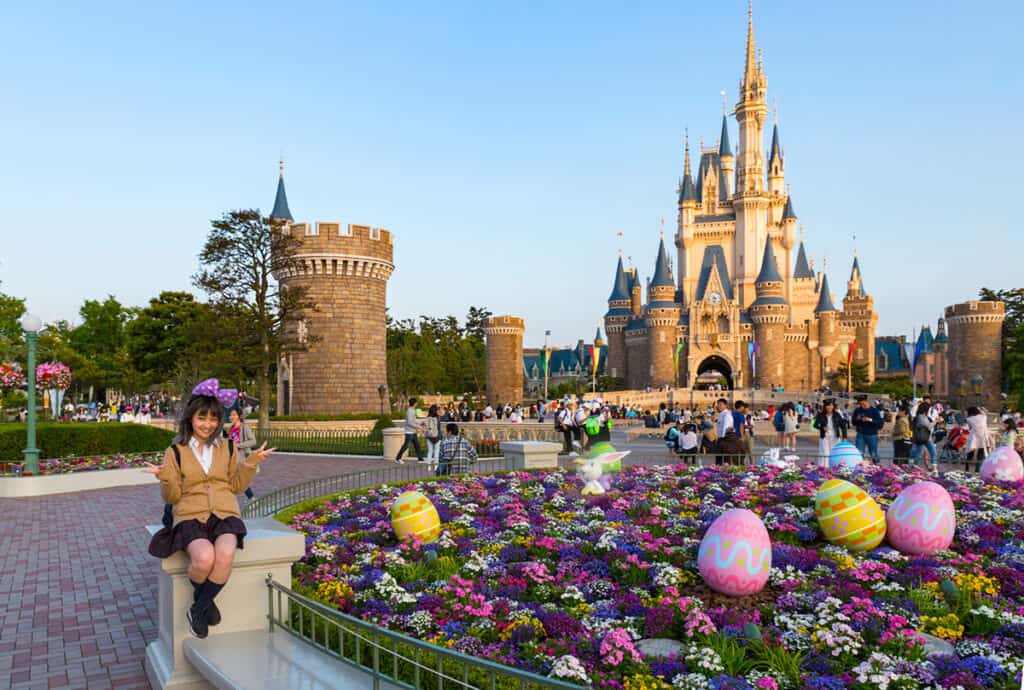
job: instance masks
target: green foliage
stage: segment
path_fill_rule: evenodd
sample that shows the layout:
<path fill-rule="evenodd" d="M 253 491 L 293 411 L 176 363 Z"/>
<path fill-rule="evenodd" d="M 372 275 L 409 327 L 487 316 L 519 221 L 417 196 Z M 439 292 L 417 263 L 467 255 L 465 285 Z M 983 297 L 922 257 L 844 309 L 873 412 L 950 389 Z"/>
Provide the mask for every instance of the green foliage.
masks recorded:
<path fill-rule="evenodd" d="M 81 324 L 71 330 L 65 323 L 61 328 L 62 332 L 55 338 L 54 347 L 60 349 L 70 346 L 71 350 L 79 356 L 75 364 L 67 362 L 72 368 L 73 377 L 80 386 L 94 386 L 98 388 L 108 388 L 131 389 L 135 387 L 133 372 L 125 347 L 125 329 L 134 312 L 120 303 L 113 295 L 109 295 L 104 301 L 86 300 L 80 309 Z"/>
<path fill-rule="evenodd" d="M 801 664 L 807 654 L 803 651 L 787 651 L 783 646 L 776 644 L 766 644 L 762 643 L 753 645 L 751 649 L 755 667 L 766 667 L 775 673 L 787 677 L 795 687 L 799 686 L 803 675 Z"/>
<path fill-rule="evenodd" d="M 0 293 L 0 361 L 7 361 L 14 358 L 19 350 L 19 346 L 22 339 L 22 330 L 19 323 L 19 319 L 25 311 L 25 300 Z"/>
<path fill-rule="evenodd" d="M 376 420 L 381 416 L 376 413 L 354 413 L 327 415 L 315 414 L 279 415 L 271 416 L 270 422 L 281 422 L 336 421 L 349 421 Z"/>
<path fill-rule="evenodd" d="M 898 376 L 879 378 L 873 383 L 862 389 L 864 392 L 883 395 L 888 395 L 894 398 L 911 398 L 913 391 L 913 386 L 909 375 L 904 376 Z"/>
<path fill-rule="evenodd" d="M 1005 317 L 1002 329 L 1002 362 L 1004 386 L 1011 397 L 1015 398 L 1015 403 L 1019 408 L 1024 402 L 1024 288 L 1018 288 L 1002 290 L 994 290 L 982 287 L 978 296 L 983 300 L 1000 301 L 1006 304 Z"/>
<path fill-rule="evenodd" d="M 868 384 L 868 368 L 866 363 L 860 362 L 854 362 L 850 370 L 852 378 L 852 390 L 857 391 L 863 391 Z M 831 384 L 834 389 L 839 390 L 846 390 L 847 386 L 847 367 L 846 362 L 841 362 L 831 377 Z"/>
<path fill-rule="evenodd" d="M 109 455 L 121 453 L 157 451 L 168 447 L 174 434 L 170 431 L 147 425 L 116 423 L 45 423 L 37 425 L 37 443 L 43 459 L 92 455 Z M 0 424 L 0 461 L 9 462 L 21 459 L 26 440 L 26 428 L 24 424 Z"/>
<path fill-rule="evenodd" d="M 380 415 L 377 419 L 370 433 L 369 438 L 371 441 L 378 442 L 382 442 L 383 438 L 383 430 L 385 429 L 395 427 L 391 416 L 387 415 Z"/>
<path fill-rule="evenodd" d="M 470 307 L 463 327 L 453 315 L 439 318 L 421 315 L 418 322 L 413 319 L 394 320 L 389 316 L 387 322 L 387 353 L 388 385 L 394 401 L 424 393 L 464 394 L 484 391 L 486 375 L 486 348 L 482 331 L 490 312 L 482 308 Z"/>

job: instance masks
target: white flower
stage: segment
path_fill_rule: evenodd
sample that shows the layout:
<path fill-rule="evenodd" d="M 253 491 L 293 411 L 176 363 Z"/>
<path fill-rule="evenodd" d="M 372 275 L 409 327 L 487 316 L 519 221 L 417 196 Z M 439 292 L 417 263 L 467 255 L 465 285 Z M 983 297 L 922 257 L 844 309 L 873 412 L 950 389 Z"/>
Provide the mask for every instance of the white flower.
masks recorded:
<path fill-rule="evenodd" d="M 579 659 L 571 655 L 563 655 L 554 662 L 552 670 L 548 676 L 579 681 L 589 685 L 591 681 Z"/>

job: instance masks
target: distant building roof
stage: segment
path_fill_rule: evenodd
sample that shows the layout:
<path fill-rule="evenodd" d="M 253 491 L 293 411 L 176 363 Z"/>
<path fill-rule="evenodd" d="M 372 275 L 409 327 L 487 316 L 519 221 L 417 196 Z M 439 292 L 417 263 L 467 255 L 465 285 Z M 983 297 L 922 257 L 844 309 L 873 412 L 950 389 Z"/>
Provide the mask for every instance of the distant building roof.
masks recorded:
<path fill-rule="evenodd" d="M 929 354 L 934 352 L 932 345 L 934 342 L 933 334 L 928 326 L 924 326 L 918 336 L 917 343 L 921 344 L 921 354 Z"/>
<path fill-rule="evenodd" d="M 786 303 L 785 299 L 777 296 L 759 296 L 752 304 L 751 306 L 773 305 L 785 305 Z"/>
<path fill-rule="evenodd" d="M 696 187 L 697 201 L 703 203 L 703 186 L 704 178 L 708 175 L 710 170 L 714 170 L 719 181 L 718 188 L 718 201 L 724 201 L 728 200 L 727 187 L 721 164 L 721 159 L 718 153 L 713 151 L 709 151 L 702 154 L 700 161 L 696 183 Z"/>
<path fill-rule="evenodd" d="M 730 221 L 736 221 L 736 216 L 734 212 L 718 214 L 711 215 L 697 216 L 694 218 L 696 224 L 717 222 Z"/>
<path fill-rule="evenodd" d="M 881 373 L 891 373 L 901 371 L 910 371 L 910 362 L 904 345 L 899 338 L 883 336 L 875 339 L 875 354 L 876 370 Z"/>
<path fill-rule="evenodd" d="M 628 331 L 637 330 L 642 330 L 646 328 L 646 322 L 641 318 L 633 318 L 627 325 L 624 330 Z"/>

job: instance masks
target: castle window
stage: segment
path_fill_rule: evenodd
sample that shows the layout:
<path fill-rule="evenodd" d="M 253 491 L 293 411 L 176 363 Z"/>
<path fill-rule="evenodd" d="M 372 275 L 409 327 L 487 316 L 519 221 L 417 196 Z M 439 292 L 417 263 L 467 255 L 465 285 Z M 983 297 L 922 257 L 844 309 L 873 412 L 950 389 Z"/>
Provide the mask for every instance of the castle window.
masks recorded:
<path fill-rule="evenodd" d="M 376 240 L 380 240 L 380 228 L 371 228 L 369 234 L 370 239 Z"/>
<path fill-rule="evenodd" d="M 339 224 L 339 236 L 352 236 L 352 230 L 351 225 L 347 225 Z"/>

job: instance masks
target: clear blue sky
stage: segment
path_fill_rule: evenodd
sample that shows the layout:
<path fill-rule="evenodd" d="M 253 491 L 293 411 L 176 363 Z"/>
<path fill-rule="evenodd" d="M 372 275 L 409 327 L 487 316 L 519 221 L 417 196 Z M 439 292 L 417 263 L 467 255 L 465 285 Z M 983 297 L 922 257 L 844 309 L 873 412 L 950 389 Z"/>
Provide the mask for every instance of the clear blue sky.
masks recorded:
<path fill-rule="evenodd" d="M 0 75 L 0 202 L 3 208 L 0 290 L 23 297 L 44 319 L 75 318 L 82 300 L 110 294 L 138 306 L 165 289 L 187 289 L 210 221 L 226 209 L 272 206 L 278 156 L 283 150 L 291 208 L 297 219 L 336 219 L 387 227 L 396 234 L 396 269 L 387 300 L 394 316 L 464 314 L 470 304 L 527 319 L 527 345 L 538 345 L 549 328 L 558 344 L 592 337 L 612 284 L 618 230 L 644 276 L 652 273 L 660 216 L 674 226 L 684 127 L 693 141 L 717 139 L 723 87 L 733 103 L 742 66 L 747 4 L 728 2 L 603 3 L 4 3 L 0 9 L 2 71 Z M 903 333 L 937 317 L 944 305 L 976 296 L 979 286 L 1017 287 L 1024 248 L 1018 239 L 1022 146 L 1018 131 L 1023 103 L 1019 42 L 1023 11 L 1019 3 L 832 2 L 756 2 L 755 34 L 764 51 L 770 99 L 778 98 L 788 180 L 811 254 L 828 256 L 836 297 L 842 297 L 856 233 L 865 283 L 880 313 L 878 334 Z"/>

